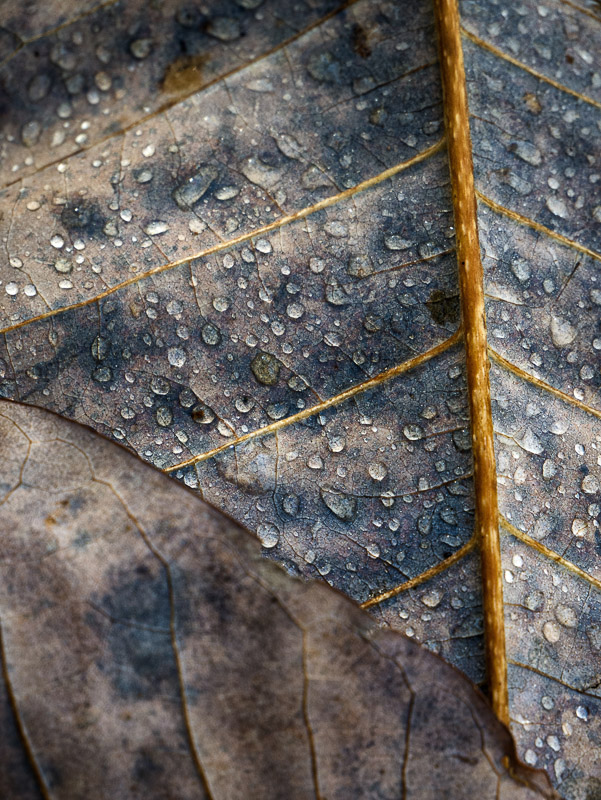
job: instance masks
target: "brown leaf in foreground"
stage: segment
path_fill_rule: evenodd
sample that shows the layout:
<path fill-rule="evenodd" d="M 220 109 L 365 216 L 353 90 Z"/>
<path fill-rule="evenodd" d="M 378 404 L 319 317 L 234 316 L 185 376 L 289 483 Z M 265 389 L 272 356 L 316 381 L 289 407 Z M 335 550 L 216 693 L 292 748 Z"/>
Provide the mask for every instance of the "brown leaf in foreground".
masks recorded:
<path fill-rule="evenodd" d="M 254 537 L 175 483 L 93 432 L 44 411 L 5 402 L 0 403 L 3 524 L 0 576 L 1 649 L 3 674 L 0 792 L 6 798 L 135 798 L 323 798 L 497 798 L 523 800 L 555 796 L 544 775 L 516 762 L 510 736 L 465 676 L 401 634 L 381 629 L 352 602 L 323 584 L 304 583 L 262 558 Z"/>

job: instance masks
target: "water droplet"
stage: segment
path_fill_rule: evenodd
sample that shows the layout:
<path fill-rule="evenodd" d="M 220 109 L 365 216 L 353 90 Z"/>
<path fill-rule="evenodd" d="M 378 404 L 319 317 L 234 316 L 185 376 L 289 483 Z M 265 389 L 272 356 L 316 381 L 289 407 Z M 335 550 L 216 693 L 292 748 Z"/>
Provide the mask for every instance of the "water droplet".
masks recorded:
<path fill-rule="evenodd" d="M 263 523 L 258 526 L 257 533 L 263 547 L 269 549 L 274 547 L 278 544 L 279 538 L 279 530 L 273 523 Z"/>
<path fill-rule="evenodd" d="M 201 329 L 201 335 L 203 340 L 206 344 L 210 346 L 214 346 L 218 345 L 221 341 L 221 334 L 218 328 L 212 324 L 207 322 Z"/>
<path fill-rule="evenodd" d="M 50 90 L 51 86 L 51 81 L 50 76 L 45 73 L 40 73 L 31 80 L 28 86 L 28 95 L 32 102 L 38 102 L 46 97 Z"/>
<path fill-rule="evenodd" d="M 336 331 L 328 331 L 324 336 L 324 341 L 328 346 L 333 347 L 338 347 L 342 344 L 343 340 L 342 334 Z"/>
<path fill-rule="evenodd" d="M 310 56 L 307 65 L 308 73 L 318 82 L 337 83 L 340 81 L 340 63 L 332 53 L 319 49 Z"/>
<path fill-rule="evenodd" d="M 154 220 L 147 223 L 143 228 L 145 233 L 151 236 L 163 234 L 169 230 L 169 227 L 166 222 L 159 220 Z"/>
<path fill-rule="evenodd" d="M 227 298 L 221 297 L 217 297 L 213 299 L 212 304 L 216 311 L 221 312 L 225 312 L 229 307 L 229 302 Z"/>
<path fill-rule="evenodd" d="M 564 347 L 572 343 L 576 336 L 577 330 L 570 322 L 562 318 L 556 316 L 552 316 L 550 326 L 553 343 L 558 347 Z"/>
<path fill-rule="evenodd" d="M 529 427 L 518 442 L 523 449 L 530 453 L 538 455 L 544 452 L 544 448 L 541 442 L 531 429 Z"/>
<path fill-rule="evenodd" d="M 92 378 L 96 381 L 102 383 L 109 382 L 112 378 L 112 372 L 110 368 L 106 367 L 99 367 L 92 372 Z"/>
<path fill-rule="evenodd" d="M 307 461 L 307 466 L 311 469 L 315 470 L 319 470 L 323 469 L 324 465 L 322 458 L 318 455 L 312 455 Z"/>
<path fill-rule="evenodd" d="M 270 403 L 266 409 L 267 416 L 271 419 L 276 421 L 285 417 L 288 413 L 289 408 L 286 403 Z"/>
<path fill-rule="evenodd" d="M 406 438 L 411 441 L 416 441 L 424 438 L 424 431 L 419 425 L 415 424 L 409 424 L 403 427 L 403 432 Z"/>
<path fill-rule="evenodd" d="M 173 198 L 180 209 L 184 211 L 188 210 L 198 202 L 202 198 L 219 175 L 219 170 L 213 165 L 204 166 L 197 170 L 195 174 L 175 189 L 172 194 Z"/>
<path fill-rule="evenodd" d="M 302 317 L 305 310 L 303 306 L 299 303 L 292 303 L 287 306 L 286 312 L 289 317 L 293 319 L 298 319 Z"/>
<path fill-rule="evenodd" d="M 241 413 L 247 413 L 253 409 L 256 404 L 254 399 L 250 397 L 245 395 L 236 399 L 234 404 L 236 409 Z"/>
<path fill-rule="evenodd" d="M 434 608 L 438 606 L 442 599 L 443 595 L 441 591 L 435 589 L 430 591 L 421 597 L 421 602 L 425 605 L 430 608 Z"/>
<path fill-rule="evenodd" d="M 162 427 L 167 427 L 172 424 L 173 420 L 173 415 L 171 409 L 165 406 L 162 406 L 157 408 L 155 416 L 158 425 Z"/>
<path fill-rule="evenodd" d="M 367 552 L 370 557 L 375 559 L 380 557 L 381 550 L 377 543 L 369 543 L 366 547 Z"/>
<path fill-rule="evenodd" d="M 402 238 L 401 236 L 396 235 L 393 235 L 385 237 L 385 244 L 387 249 L 396 251 L 399 250 L 403 250 L 407 249 L 412 246 L 411 242 Z"/>
<path fill-rule="evenodd" d="M 142 168 L 133 171 L 134 178 L 138 183 L 143 184 L 150 182 L 153 178 L 153 171 L 149 168 Z"/>
<path fill-rule="evenodd" d="M 560 627 L 558 623 L 554 621 L 547 621 L 543 626 L 543 634 L 546 639 L 551 643 L 556 643 L 559 639 L 561 635 L 561 631 Z"/>
<path fill-rule="evenodd" d="M 261 384 L 267 386 L 273 386 L 277 383 L 281 366 L 281 362 L 276 357 L 269 353 L 261 351 L 252 360 L 250 366 L 256 380 Z"/>
<path fill-rule="evenodd" d="M 196 401 L 196 396 L 192 390 L 188 388 L 185 388 L 180 391 L 179 398 L 180 405 L 184 408 L 189 408 L 193 406 Z"/>
<path fill-rule="evenodd" d="M 233 41 L 239 38 L 241 34 L 240 24 L 237 19 L 221 16 L 211 19 L 206 27 L 206 32 L 211 36 L 221 41 L 228 42 Z"/>
<path fill-rule="evenodd" d="M 386 465 L 380 462 L 374 462 L 369 465 L 368 470 L 370 477 L 374 480 L 379 482 L 383 480 L 387 476 L 388 472 Z"/>
<path fill-rule="evenodd" d="M 530 266 L 526 260 L 520 258 L 518 259 L 514 259 L 511 263 L 511 269 L 516 278 L 521 282 L 525 282 L 529 280 L 531 276 Z"/>
<path fill-rule="evenodd" d="M 238 195 L 240 190 L 234 186 L 225 186 L 219 188 L 215 193 L 216 199 L 220 201 L 226 201 L 232 199 Z"/>
<path fill-rule="evenodd" d="M 461 429 L 463 430 L 454 431 L 452 435 L 452 439 L 455 446 L 460 452 L 469 452 L 471 449 L 471 432 L 467 429 Z"/>
<path fill-rule="evenodd" d="M 297 515 L 300 507 L 300 502 L 298 496 L 294 494 L 288 494 L 283 498 L 282 503 L 282 507 L 284 512 L 289 516 L 293 517 Z"/>
<path fill-rule="evenodd" d="M 525 599 L 525 607 L 534 612 L 540 611 L 544 604 L 544 593 L 538 590 L 535 590 L 527 595 Z"/>
<path fill-rule="evenodd" d="M 141 38 L 135 40 L 130 43 L 129 48 L 130 52 L 136 59 L 141 60 L 147 58 L 151 53 L 153 45 L 152 39 L 148 38 Z"/>
<path fill-rule="evenodd" d="M 185 364 L 186 360 L 186 354 L 184 350 L 180 348 L 173 347 L 168 349 L 168 360 L 170 365 L 176 367 L 181 367 Z"/>
<path fill-rule="evenodd" d="M 215 418 L 215 414 L 210 407 L 201 401 L 193 407 L 191 414 L 192 418 L 196 423 L 205 425 L 211 423 Z"/>
<path fill-rule="evenodd" d="M 21 132 L 21 139 L 24 146 L 29 148 L 34 146 L 38 140 L 42 129 L 40 123 L 36 120 L 32 120 L 23 125 Z"/>
<path fill-rule="evenodd" d="M 600 485 L 598 480 L 594 475 L 590 474 L 584 477 L 581 483 L 581 487 L 584 492 L 588 494 L 594 494 L 598 492 L 600 488 Z"/>
<path fill-rule="evenodd" d="M 101 361 L 105 359 L 109 353 L 111 348 L 111 344 L 110 340 L 102 336 L 97 336 L 93 341 L 91 347 L 91 352 L 94 359 L 98 361 Z"/>
<path fill-rule="evenodd" d="M 170 390 L 170 385 L 169 381 L 164 378 L 160 376 L 153 376 L 150 386 L 152 392 L 159 396 L 168 394 Z"/>
<path fill-rule="evenodd" d="M 346 305 L 350 302 L 350 298 L 345 289 L 336 282 L 331 282 L 326 285 L 325 294 L 326 299 L 331 305 L 340 306 Z"/>
<path fill-rule="evenodd" d="M 555 197 L 549 197 L 546 201 L 546 205 L 549 210 L 553 214 L 558 217 L 566 219 L 568 216 L 568 211 L 565 203 L 562 199 Z"/>
<path fill-rule="evenodd" d="M 340 493 L 335 493 L 321 489 L 321 497 L 326 507 L 340 519 L 346 522 L 352 521 L 356 515 L 357 505 L 357 498 Z"/>
<path fill-rule="evenodd" d="M 564 627 L 573 628 L 577 626 L 578 618 L 576 612 L 571 607 L 564 604 L 559 604 L 555 609 L 555 615 L 558 622 Z"/>
<path fill-rule="evenodd" d="M 345 436 L 337 434 L 333 434 L 327 433 L 328 446 L 332 453 L 337 453 L 343 451 L 346 444 L 346 440 Z"/>

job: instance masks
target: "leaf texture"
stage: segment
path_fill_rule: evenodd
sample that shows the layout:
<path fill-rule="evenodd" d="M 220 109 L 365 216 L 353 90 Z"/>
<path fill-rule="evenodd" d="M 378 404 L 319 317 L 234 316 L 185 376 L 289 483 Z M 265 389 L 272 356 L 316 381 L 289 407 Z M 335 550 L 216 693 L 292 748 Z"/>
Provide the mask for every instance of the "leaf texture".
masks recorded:
<path fill-rule="evenodd" d="M 297 574 L 321 578 L 368 607 L 377 620 L 425 643 L 489 691 L 500 717 L 509 717 L 521 758 L 546 770 L 564 797 L 574 800 L 599 794 L 599 580 L 600 405 L 599 164 L 601 129 L 601 24 L 598 3 L 569 0 L 512 4 L 459 2 L 469 121 L 449 89 L 450 76 L 462 74 L 457 53 L 438 64 L 435 23 L 443 45 L 455 4 L 422 2 L 283 3 L 242 0 L 197 10 L 179 3 L 85 6 L 70 16 L 48 5 L 27 17 L 10 3 L 2 11 L 4 105 L 0 168 L 4 186 L 0 224 L 6 254 L 1 266 L 2 396 L 55 411 L 117 440 L 259 534 L 266 553 Z M 471 197 L 481 255 L 491 373 L 484 352 L 469 353 L 480 313 L 465 282 L 461 188 Z M 481 416 L 491 405 L 497 472 L 483 470 Z M 467 182 L 459 179 L 453 127 L 471 140 Z M 491 574 L 483 530 L 486 502 L 488 534 L 501 559 Z M 474 399 L 474 363 L 483 379 L 484 401 Z"/>
<path fill-rule="evenodd" d="M 553 795 L 544 775 L 516 763 L 511 739 L 486 702 L 463 675 L 406 637 L 380 627 L 351 601 L 322 584 L 298 581 L 261 556 L 261 547 L 249 533 L 164 476 L 98 435 L 48 412 L 1 401 L 3 516 L 8 528 L 3 540 L 0 640 L 3 672 L 14 718 L 3 697 L 2 763 L 0 782 L 5 798 L 141 797 L 216 798 L 423 798 L 471 796 L 526 800 Z M 30 760 L 28 771 L 23 763 L 23 744 Z M 439 741 L 433 762 L 432 739 Z"/>

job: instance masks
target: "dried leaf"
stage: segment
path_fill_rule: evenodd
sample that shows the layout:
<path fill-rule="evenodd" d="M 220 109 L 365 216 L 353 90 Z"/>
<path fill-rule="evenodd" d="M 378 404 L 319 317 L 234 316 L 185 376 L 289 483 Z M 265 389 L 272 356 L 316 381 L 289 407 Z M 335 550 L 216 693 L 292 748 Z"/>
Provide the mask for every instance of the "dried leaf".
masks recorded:
<path fill-rule="evenodd" d="M 222 798 L 428 798 L 469 796 L 523 800 L 553 796 L 545 776 L 515 762 L 512 740 L 484 700 L 463 675 L 405 637 L 381 628 L 352 602 L 321 583 L 303 583 L 264 558 L 254 537 L 165 476 L 88 430 L 43 411 L 1 401 L 0 416 L 4 534 L 0 577 L 0 646 L 7 697 L 2 697 L 2 766 L 0 782 L 3 797 Z"/>
<path fill-rule="evenodd" d="M 369 607 L 378 620 L 422 641 L 487 689 L 500 719 L 510 721 L 522 759 L 547 771 L 567 800 L 599 794 L 601 575 L 598 568 L 600 508 L 600 241 L 601 15 L 591 0 L 550 0 L 544 5 L 459 2 L 471 140 L 455 3 L 363 0 L 346 4 L 239 0 L 194 8 L 173 3 L 85 6 L 70 20 L 48 4 L 27 15 L 14 3 L 2 8 L 3 127 L 0 166 L 5 186 L 0 227 L 6 250 L 0 294 L 4 396 L 56 411 L 114 438 L 257 532 L 266 553 L 296 573 L 323 579 Z M 444 57 L 438 65 L 435 21 Z M 489 389 L 487 347 L 493 363 Z"/>

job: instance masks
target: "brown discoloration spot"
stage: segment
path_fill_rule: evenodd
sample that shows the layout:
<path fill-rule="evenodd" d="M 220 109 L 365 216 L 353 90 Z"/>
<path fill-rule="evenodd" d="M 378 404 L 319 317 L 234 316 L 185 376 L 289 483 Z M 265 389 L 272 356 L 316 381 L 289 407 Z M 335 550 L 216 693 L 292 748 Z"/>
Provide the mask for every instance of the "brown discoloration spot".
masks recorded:
<path fill-rule="evenodd" d="M 367 30 L 359 24 L 355 24 L 353 27 L 353 48 L 357 54 L 364 58 L 368 58 L 371 54 L 371 48 L 369 44 L 369 36 Z"/>
<path fill-rule="evenodd" d="M 542 107 L 539 99 L 535 93 L 531 92 L 526 92 L 523 96 L 523 100 L 527 107 L 530 112 L 536 115 L 540 114 Z"/>
<path fill-rule="evenodd" d="M 198 90 L 204 85 L 205 81 L 203 77 L 203 68 L 207 61 L 207 54 L 198 54 L 196 55 L 186 55 L 182 56 L 168 66 L 160 83 L 160 89 L 163 93 L 171 95 L 188 94 Z"/>

